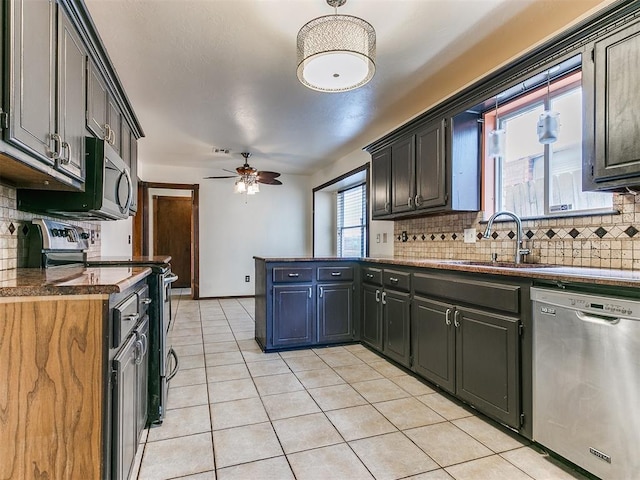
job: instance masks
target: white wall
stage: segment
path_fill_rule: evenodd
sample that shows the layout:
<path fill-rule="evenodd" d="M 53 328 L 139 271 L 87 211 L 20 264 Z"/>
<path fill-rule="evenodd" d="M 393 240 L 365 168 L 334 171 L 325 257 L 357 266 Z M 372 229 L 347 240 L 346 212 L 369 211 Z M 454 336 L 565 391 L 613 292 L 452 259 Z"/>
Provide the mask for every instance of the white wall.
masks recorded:
<path fill-rule="evenodd" d="M 311 182 L 312 188 L 322 185 L 338 177 L 363 165 L 370 162 L 370 156 L 366 151 L 358 150 L 346 156 L 311 176 Z M 369 252 L 369 257 L 386 257 L 393 256 L 393 237 L 394 221 L 370 221 L 369 228 L 370 233 Z M 383 243 L 384 234 L 386 234 L 387 242 Z M 375 240 L 380 236 L 380 244 Z M 312 213 L 310 209 L 310 217 Z"/>
<path fill-rule="evenodd" d="M 314 234 L 313 255 L 318 257 L 327 256 L 337 256 L 337 211 L 336 192 L 331 192 L 317 191 L 315 195 Z"/>
<path fill-rule="evenodd" d="M 200 230 L 200 297 L 254 295 L 254 256 L 277 257 L 311 256 L 311 189 L 308 176 L 292 175 L 282 175 L 283 186 L 260 185 L 261 192 L 254 196 L 233 194 L 233 180 L 203 180 L 204 176 L 212 175 L 208 169 L 173 167 L 140 163 L 139 175 L 144 181 L 155 182 L 200 184 L 199 216 Z M 251 282 L 245 284 L 244 275 L 251 275 Z"/>
<path fill-rule="evenodd" d="M 133 216 L 126 219 L 114 221 L 102 221 L 100 225 L 101 245 L 100 256 L 125 256 L 127 257 L 132 255 L 132 244 L 131 244 L 133 225 Z"/>

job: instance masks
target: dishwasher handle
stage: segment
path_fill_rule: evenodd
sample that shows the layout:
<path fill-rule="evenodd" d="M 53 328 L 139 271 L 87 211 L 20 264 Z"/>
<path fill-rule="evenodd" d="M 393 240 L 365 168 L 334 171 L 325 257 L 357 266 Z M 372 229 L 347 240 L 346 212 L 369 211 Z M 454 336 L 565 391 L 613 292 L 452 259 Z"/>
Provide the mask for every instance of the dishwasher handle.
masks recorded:
<path fill-rule="evenodd" d="M 616 317 L 589 313 L 582 311 L 576 311 L 576 316 L 581 320 L 587 322 L 604 325 L 616 325 L 621 322 L 621 317 Z"/>

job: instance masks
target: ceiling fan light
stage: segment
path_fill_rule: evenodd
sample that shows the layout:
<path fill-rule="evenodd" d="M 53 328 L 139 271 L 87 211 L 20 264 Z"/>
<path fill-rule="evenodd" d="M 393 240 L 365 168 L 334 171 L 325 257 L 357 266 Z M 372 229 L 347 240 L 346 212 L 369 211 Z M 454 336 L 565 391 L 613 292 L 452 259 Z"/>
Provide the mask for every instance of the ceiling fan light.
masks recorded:
<path fill-rule="evenodd" d="M 259 188 L 257 183 L 252 183 L 254 184 L 250 184 L 247 188 L 247 195 L 254 195 L 257 193 L 259 193 Z"/>
<path fill-rule="evenodd" d="M 352 90 L 363 86 L 373 78 L 375 71 L 376 34 L 374 28 L 366 21 L 354 16 L 336 14 L 316 18 L 304 25 L 298 33 L 297 42 L 298 63 L 297 76 L 301 83 L 311 89 L 323 92 L 342 92 Z"/>
<path fill-rule="evenodd" d="M 234 189 L 234 193 L 244 193 L 246 190 L 246 185 L 244 181 L 240 178 L 235 182 Z"/>

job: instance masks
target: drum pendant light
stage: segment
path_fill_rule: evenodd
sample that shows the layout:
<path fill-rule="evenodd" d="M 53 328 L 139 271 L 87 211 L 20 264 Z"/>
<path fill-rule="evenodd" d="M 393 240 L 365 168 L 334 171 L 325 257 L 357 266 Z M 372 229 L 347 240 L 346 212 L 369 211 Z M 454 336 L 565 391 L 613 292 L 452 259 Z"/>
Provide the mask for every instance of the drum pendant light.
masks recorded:
<path fill-rule="evenodd" d="M 503 156 L 505 151 L 506 134 L 506 130 L 500 127 L 498 116 L 498 95 L 496 95 L 495 102 L 495 128 L 489 132 L 488 139 L 488 155 L 492 158 L 498 158 Z"/>
<path fill-rule="evenodd" d="M 366 21 L 354 16 L 337 14 L 337 8 L 345 4 L 347 0 L 326 0 L 328 4 L 334 8 L 334 14 L 313 19 L 301 28 L 297 37 L 297 56 L 298 60 L 297 75 L 301 83 L 311 89 L 323 92 L 344 92 L 358 88 L 369 82 L 375 73 L 376 34 L 374 28 Z"/>
<path fill-rule="evenodd" d="M 550 144 L 556 142 L 558 138 L 559 118 L 559 113 L 552 111 L 550 103 L 550 73 L 547 71 L 547 89 L 546 108 L 540 115 L 537 125 L 537 131 L 539 142 L 542 144 Z"/>

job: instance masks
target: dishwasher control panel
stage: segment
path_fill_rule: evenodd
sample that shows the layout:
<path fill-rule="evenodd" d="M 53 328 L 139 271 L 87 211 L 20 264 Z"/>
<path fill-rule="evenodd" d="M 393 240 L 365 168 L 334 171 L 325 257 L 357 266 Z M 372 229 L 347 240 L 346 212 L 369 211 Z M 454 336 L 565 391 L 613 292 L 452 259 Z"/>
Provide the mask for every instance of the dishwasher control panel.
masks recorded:
<path fill-rule="evenodd" d="M 628 318 L 640 319 L 640 303 L 637 301 L 607 296 L 585 294 L 551 290 L 552 289 L 531 288 L 531 299 L 541 303 L 538 307 L 539 313 L 549 315 L 556 315 L 556 308 L 567 308 L 597 315 L 616 316 Z"/>

